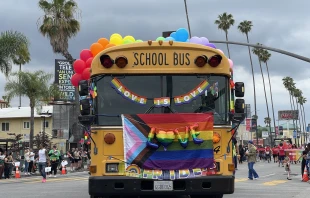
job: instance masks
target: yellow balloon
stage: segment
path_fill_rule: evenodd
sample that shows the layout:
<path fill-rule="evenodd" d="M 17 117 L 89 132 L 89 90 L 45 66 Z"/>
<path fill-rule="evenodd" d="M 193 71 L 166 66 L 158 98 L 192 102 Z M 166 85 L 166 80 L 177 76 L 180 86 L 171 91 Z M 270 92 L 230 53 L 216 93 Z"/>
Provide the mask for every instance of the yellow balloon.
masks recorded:
<path fill-rule="evenodd" d="M 117 38 L 123 39 L 121 35 L 117 33 L 115 33 L 110 36 L 110 40 L 114 37 L 119 37 Z"/>
<path fill-rule="evenodd" d="M 112 37 L 110 40 L 110 44 L 121 45 L 123 43 L 123 39 L 116 36 Z"/>
<path fill-rule="evenodd" d="M 135 38 L 133 36 L 127 35 L 129 36 L 125 36 L 124 39 L 125 40 L 129 40 L 133 42 L 135 42 Z"/>

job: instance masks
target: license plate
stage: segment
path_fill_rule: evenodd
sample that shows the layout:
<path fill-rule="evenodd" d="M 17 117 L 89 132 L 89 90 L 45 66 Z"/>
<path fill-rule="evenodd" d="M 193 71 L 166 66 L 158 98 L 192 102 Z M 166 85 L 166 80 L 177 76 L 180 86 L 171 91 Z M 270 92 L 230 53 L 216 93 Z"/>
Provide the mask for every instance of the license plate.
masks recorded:
<path fill-rule="evenodd" d="M 154 181 L 154 191 L 172 191 L 173 189 L 173 181 Z"/>

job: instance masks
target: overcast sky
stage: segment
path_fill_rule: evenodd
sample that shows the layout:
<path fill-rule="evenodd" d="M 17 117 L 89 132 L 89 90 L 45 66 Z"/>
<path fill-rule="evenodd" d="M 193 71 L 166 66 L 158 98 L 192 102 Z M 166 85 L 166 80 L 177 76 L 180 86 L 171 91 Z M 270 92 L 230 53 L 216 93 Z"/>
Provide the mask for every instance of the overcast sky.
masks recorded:
<path fill-rule="evenodd" d="M 282 0 L 280 5 L 278 1 L 264 0 L 257 1 L 235 0 L 188 0 L 188 9 L 193 36 L 204 36 L 211 40 L 225 40 L 224 32 L 218 30 L 214 22 L 218 15 L 227 12 L 234 16 L 235 24 L 229 31 L 229 40 L 234 41 L 245 42 L 246 38 L 237 29 L 238 24 L 244 20 L 251 20 L 254 26 L 249 36 L 251 43 L 261 43 L 265 45 L 296 53 L 303 56 L 309 56 L 310 48 L 310 38 L 309 14 L 310 1 L 300 0 L 296 3 L 288 0 Z M 136 38 L 144 40 L 155 39 L 164 31 L 175 30 L 181 27 L 187 27 L 183 0 L 115 0 L 111 1 L 85 0 L 77 0 L 78 5 L 81 11 L 81 30 L 77 36 L 69 41 L 70 51 L 76 59 L 79 55 L 80 50 L 87 48 L 101 37 L 108 37 L 115 32 L 124 35 L 132 35 Z M 63 57 L 53 54 L 48 38 L 43 37 L 37 30 L 37 21 L 43 14 L 37 4 L 38 0 L 0 0 L 0 31 L 11 30 L 22 31 L 31 41 L 30 50 L 32 61 L 24 66 L 23 70 L 35 70 L 42 69 L 54 73 L 54 59 Z M 269 62 L 276 118 L 278 110 L 290 109 L 288 93 L 283 87 L 282 78 L 286 76 L 293 77 L 298 88 L 302 90 L 305 97 L 310 99 L 309 79 L 310 69 L 310 64 L 287 56 L 271 52 L 272 55 Z M 230 46 L 231 58 L 234 62 L 234 73 L 235 81 L 243 81 L 246 85 L 246 102 L 254 106 L 250 65 L 247 48 L 239 46 Z M 263 118 L 267 116 L 261 75 L 259 69 L 257 57 L 253 57 L 254 61 L 257 95 L 257 104 L 259 124 L 263 124 Z M 4 86 L 6 78 L 0 73 L 0 96 L 4 95 Z M 226 46 L 218 43 L 217 47 L 227 53 Z M 18 106 L 18 98 L 12 100 L 12 106 Z M 29 106 L 28 99 L 23 99 L 23 106 Z M 310 110 L 310 106 L 308 102 L 305 106 L 306 111 Z M 269 87 L 267 87 L 268 101 L 270 105 Z M 265 77 L 268 77 L 264 66 Z M 267 78 L 264 80 L 269 85 Z M 14 69 L 19 68 L 14 65 Z"/>

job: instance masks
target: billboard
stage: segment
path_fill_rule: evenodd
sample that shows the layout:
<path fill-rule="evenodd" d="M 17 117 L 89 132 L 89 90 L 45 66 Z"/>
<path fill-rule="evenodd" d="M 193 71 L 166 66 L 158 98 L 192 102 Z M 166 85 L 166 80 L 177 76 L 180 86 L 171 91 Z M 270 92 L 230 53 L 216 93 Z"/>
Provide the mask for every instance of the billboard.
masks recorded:
<path fill-rule="evenodd" d="M 250 118 L 246 118 L 246 131 L 248 131 L 248 133 L 251 129 L 251 119 Z"/>
<path fill-rule="evenodd" d="M 267 131 L 262 131 L 262 138 L 268 138 L 269 136 L 269 132 Z"/>
<path fill-rule="evenodd" d="M 299 114 L 298 110 L 280 110 L 282 111 L 278 111 L 278 120 L 298 120 L 298 114 Z"/>
<path fill-rule="evenodd" d="M 257 128 L 257 120 L 255 119 L 251 119 L 251 132 L 256 132 Z"/>
<path fill-rule="evenodd" d="M 68 60 L 64 60 L 56 59 L 55 62 L 55 84 L 57 84 L 61 93 L 61 97 L 54 100 L 61 101 L 74 101 L 75 99 L 75 88 L 71 83 L 71 77 L 73 76 L 74 72 L 73 66 L 72 65 Z"/>

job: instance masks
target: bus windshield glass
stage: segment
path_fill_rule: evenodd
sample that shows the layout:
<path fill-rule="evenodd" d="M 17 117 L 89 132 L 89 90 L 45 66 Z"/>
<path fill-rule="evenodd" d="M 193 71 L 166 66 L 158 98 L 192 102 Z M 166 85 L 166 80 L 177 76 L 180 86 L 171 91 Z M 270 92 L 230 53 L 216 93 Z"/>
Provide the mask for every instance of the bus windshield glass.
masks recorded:
<path fill-rule="evenodd" d="M 94 103 L 95 114 L 98 115 L 96 123 L 97 125 L 106 126 L 122 126 L 120 114 L 132 114 L 155 113 L 195 113 L 214 112 L 214 125 L 224 125 L 229 124 L 228 120 L 229 102 L 229 85 L 227 77 L 218 75 L 163 75 L 132 75 L 110 76 L 104 76 L 96 77 L 95 81 L 98 95 Z M 217 93 L 208 89 L 194 99 L 181 104 L 176 104 L 175 100 L 176 96 L 183 96 L 198 87 L 202 82 L 207 82 L 211 85 L 217 84 Z M 112 85 L 113 79 L 117 79 L 122 88 L 127 90 L 139 97 L 147 98 L 145 105 L 130 100 L 120 93 L 116 87 Z M 167 107 L 154 107 L 154 99 L 164 97 L 170 98 L 170 105 Z"/>

